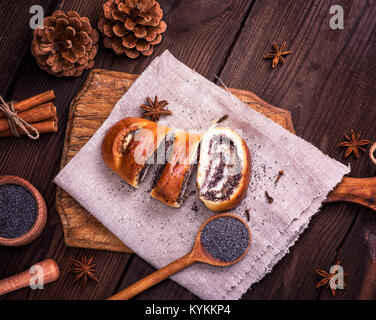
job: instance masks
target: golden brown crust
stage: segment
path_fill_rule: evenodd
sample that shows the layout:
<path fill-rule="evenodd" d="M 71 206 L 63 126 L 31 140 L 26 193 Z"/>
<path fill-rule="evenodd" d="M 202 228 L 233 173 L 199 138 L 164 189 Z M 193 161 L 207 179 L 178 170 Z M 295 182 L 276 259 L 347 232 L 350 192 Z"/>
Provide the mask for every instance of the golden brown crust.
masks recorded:
<path fill-rule="evenodd" d="M 245 156 L 244 163 L 245 164 L 243 169 L 241 179 L 240 177 L 239 185 L 229 199 L 224 201 L 212 201 L 207 199 L 201 195 L 199 196 L 206 206 L 209 209 L 216 212 L 220 212 L 233 209 L 235 207 L 243 200 L 246 195 L 249 186 L 251 171 L 251 159 L 249 150 L 247 145 L 242 138 L 242 147 Z"/>
<path fill-rule="evenodd" d="M 179 207 L 182 205 L 179 201 L 184 183 L 186 182 L 187 176 L 190 172 L 192 163 L 197 155 L 197 149 L 202 136 L 198 134 L 189 134 L 186 132 L 177 132 L 175 138 L 171 155 L 168 162 L 165 166 L 155 186 L 151 192 L 152 197 L 172 207 Z"/>
<path fill-rule="evenodd" d="M 148 120 L 135 117 L 130 117 L 121 120 L 108 130 L 102 144 L 102 157 L 106 165 L 132 186 L 137 188 L 139 184 L 139 176 L 145 165 L 146 160 L 151 156 L 170 129 Z M 137 139 L 134 138 L 135 132 L 137 132 Z M 141 131 L 136 131 L 140 129 L 146 129 Z"/>
<path fill-rule="evenodd" d="M 108 130 L 102 144 L 102 156 L 106 165 L 132 186 L 137 188 L 139 184 L 139 176 L 145 166 L 146 161 L 154 152 L 170 130 L 168 127 L 162 126 L 156 123 L 142 118 L 130 117 L 121 120 Z M 172 207 L 181 207 L 181 194 L 187 180 L 187 176 L 190 172 L 192 163 L 197 157 L 197 149 L 202 137 L 200 134 L 191 134 L 182 131 L 178 131 L 175 137 L 172 152 L 156 184 L 151 192 L 151 196 L 160 201 Z M 244 167 L 237 187 L 228 200 L 222 201 L 213 201 L 206 199 L 202 196 L 199 197 L 209 209 L 213 211 L 223 211 L 232 209 L 240 203 L 245 196 L 249 185 L 251 170 L 251 160 L 248 148 L 243 138 L 241 141 L 244 157 Z M 141 132 L 147 132 L 144 134 L 138 134 Z"/>

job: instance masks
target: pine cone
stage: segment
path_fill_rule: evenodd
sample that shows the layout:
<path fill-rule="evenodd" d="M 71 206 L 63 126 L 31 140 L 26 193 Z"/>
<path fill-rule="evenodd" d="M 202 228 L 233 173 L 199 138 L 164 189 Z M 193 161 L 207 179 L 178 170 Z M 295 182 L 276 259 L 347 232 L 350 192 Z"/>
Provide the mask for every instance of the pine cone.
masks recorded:
<path fill-rule="evenodd" d="M 141 54 L 148 56 L 152 54 L 154 46 L 160 43 L 162 39 L 162 33 L 167 29 L 167 24 L 162 20 L 163 12 L 158 3 L 154 0 L 109 0 L 103 6 L 103 12 L 99 18 L 98 27 L 101 32 L 104 36 L 104 46 L 113 50 L 118 55 L 126 54 L 129 58 L 137 58 Z"/>
<path fill-rule="evenodd" d="M 52 15 L 44 19 L 42 28 L 34 29 L 31 51 L 35 58 L 40 68 L 56 76 L 72 76 L 76 77 L 81 75 L 85 69 L 89 69 L 93 67 L 94 63 L 94 59 L 97 53 L 97 43 L 99 39 L 98 32 L 91 27 L 90 20 L 85 17 L 81 17 L 76 11 L 70 11 L 66 14 L 62 11 L 55 11 Z"/>

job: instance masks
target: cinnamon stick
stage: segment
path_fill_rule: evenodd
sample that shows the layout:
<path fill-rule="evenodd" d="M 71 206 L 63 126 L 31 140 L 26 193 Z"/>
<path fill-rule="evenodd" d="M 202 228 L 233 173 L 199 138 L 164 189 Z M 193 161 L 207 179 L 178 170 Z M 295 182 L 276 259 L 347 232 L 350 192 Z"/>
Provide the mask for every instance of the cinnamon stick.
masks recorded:
<path fill-rule="evenodd" d="M 58 128 L 58 125 L 56 120 L 52 119 L 52 120 L 43 121 L 43 122 L 32 123 L 31 125 L 41 133 L 57 132 Z M 9 130 L 5 131 L 0 133 L 0 138 L 3 137 L 9 137 L 13 136 L 12 132 Z M 25 135 L 25 133 L 18 130 L 20 131 L 18 131 L 20 135 Z"/>
<path fill-rule="evenodd" d="M 48 119 L 56 117 L 56 106 L 51 102 L 39 105 L 38 106 L 20 113 L 18 113 L 19 118 L 20 118 L 27 122 L 31 124 L 32 123 L 41 122 Z M 0 119 L 0 133 L 6 131 L 10 129 L 9 124 L 7 119 L 6 118 L 4 119 Z"/>
<path fill-rule="evenodd" d="M 13 105 L 14 109 L 19 113 L 30 109 L 36 106 L 43 104 L 52 100 L 56 97 L 53 90 L 50 90 L 45 92 L 18 102 Z M 2 112 L 0 112 L 0 119 L 5 118 L 6 118 L 6 115 Z"/>

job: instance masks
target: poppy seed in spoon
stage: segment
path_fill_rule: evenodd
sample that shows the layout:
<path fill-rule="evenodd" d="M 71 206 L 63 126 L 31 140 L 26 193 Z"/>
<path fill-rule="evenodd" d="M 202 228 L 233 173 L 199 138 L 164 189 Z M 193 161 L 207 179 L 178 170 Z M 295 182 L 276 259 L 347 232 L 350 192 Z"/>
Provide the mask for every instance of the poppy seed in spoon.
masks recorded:
<path fill-rule="evenodd" d="M 243 255 L 247 248 L 250 240 L 248 230 L 244 224 L 236 218 L 230 217 L 222 217 L 211 220 L 207 223 L 202 230 L 201 235 L 201 242 L 210 255 L 219 260 L 226 262 L 233 262 Z"/>

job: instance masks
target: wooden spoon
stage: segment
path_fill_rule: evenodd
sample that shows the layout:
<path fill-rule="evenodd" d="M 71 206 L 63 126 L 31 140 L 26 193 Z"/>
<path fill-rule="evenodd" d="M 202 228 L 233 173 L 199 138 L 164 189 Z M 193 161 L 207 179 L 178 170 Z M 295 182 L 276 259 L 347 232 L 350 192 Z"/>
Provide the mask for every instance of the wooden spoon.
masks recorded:
<path fill-rule="evenodd" d="M 247 224 L 240 218 L 236 215 L 229 213 L 224 213 L 222 214 L 218 214 L 206 220 L 200 228 L 195 241 L 193 248 L 191 252 L 175 261 L 160 269 L 123 290 L 110 297 L 108 300 L 126 300 L 131 298 L 185 268 L 197 262 L 201 262 L 216 266 L 226 267 L 234 264 L 243 258 L 246 254 L 250 246 L 251 240 L 251 233 Z M 202 230 L 206 224 L 215 219 L 221 218 L 222 217 L 229 217 L 234 218 L 242 222 L 249 232 L 249 242 L 247 248 L 241 256 L 235 260 L 230 262 L 221 261 L 211 256 L 201 242 L 201 234 Z"/>
<path fill-rule="evenodd" d="M 343 201 L 355 203 L 368 207 L 375 211 L 376 211 L 376 177 L 364 178 L 360 178 L 344 177 L 343 179 L 326 198 L 325 203 L 336 202 L 341 202 Z"/>
<path fill-rule="evenodd" d="M 39 266 L 35 273 L 31 273 L 31 268 L 25 271 L 15 275 L 9 277 L 5 279 L 0 280 L 0 296 L 13 291 L 30 286 L 30 281 L 36 274 L 40 276 L 41 281 L 43 281 L 43 285 L 56 281 L 60 275 L 59 268 L 56 262 L 52 259 L 48 259 L 37 263 L 33 265 L 34 267 Z M 40 274 L 41 270 L 44 273 Z M 38 279 L 39 282 L 39 276 Z"/>

